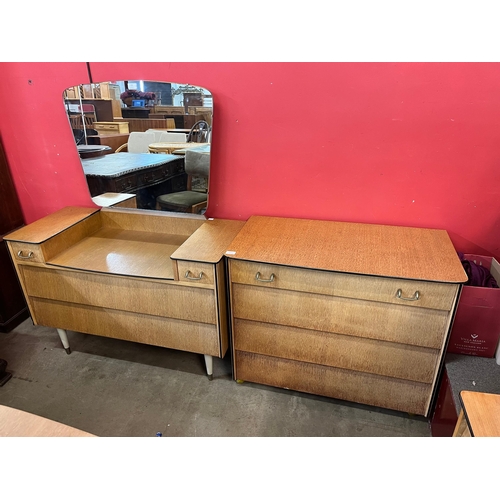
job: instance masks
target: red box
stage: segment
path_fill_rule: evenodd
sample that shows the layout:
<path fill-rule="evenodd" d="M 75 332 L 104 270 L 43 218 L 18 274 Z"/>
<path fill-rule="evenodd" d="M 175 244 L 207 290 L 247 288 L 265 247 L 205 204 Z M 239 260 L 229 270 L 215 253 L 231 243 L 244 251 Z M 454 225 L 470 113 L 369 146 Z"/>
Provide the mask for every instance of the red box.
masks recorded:
<path fill-rule="evenodd" d="M 490 358 L 494 357 L 500 337 L 500 288 L 490 288 L 464 285 L 461 293 L 449 342 L 447 352 L 459 354 L 471 355 Z M 500 286 L 500 265 L 494 258 L 465 253 L 465 259 L 489 269 L 490 272 Z"/>

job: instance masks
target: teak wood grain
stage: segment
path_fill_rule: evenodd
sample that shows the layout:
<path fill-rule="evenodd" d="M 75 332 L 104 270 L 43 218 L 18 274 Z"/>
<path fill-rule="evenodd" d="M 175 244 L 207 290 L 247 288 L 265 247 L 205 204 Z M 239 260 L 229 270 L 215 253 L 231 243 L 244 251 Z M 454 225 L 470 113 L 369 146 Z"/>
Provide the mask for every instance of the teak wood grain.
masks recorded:
<path fill-rule="evenodd" d="M 183 243 L 187 237 L 184 235 L 117 229 L 109 227 L 103 227 L 95 233 L 60 253 L 48 262 L 48 264 L 61 267 L 122 275 L 170 279 L 174 278 L 173 264 L 170 258 L 171 253 Z"/>
<path fill-rule="evenodd" d="M 114 310 L 97 307 L 33 298 L 33 308 L 39 323 L 50 327 L 61 328 L 96 335 L 186 351 L 215 356 L 220 356 L 220 348 L 216 324 L 199 323 L 118 310 Z"/>
<path fill-rule="evenodd" d="M 236 378 L 241 380 L 315 394 L 396 410 L 419 414 L 426 414 L 429 402 L 430 385 L 370 374 L 296 361 L 236 351 L 235 360 Z"/>
<path fill-rule="evenodd" d="M 232 241 L 245 224 L 243 221 L 239 221 L 219 219 L 213 220 L 209 219 L 179 248 L 172 254 L 172 259 L 215 263 L 220 261 L 225 254 L 228 247 Z"/>
<path fill-rule="evenodd" d="M 230 258 L 308 268 L 359 274 L 450 283 L 466 283 L 467 276 L 446 231 L 439 230 L 368 224 L 271 217 L 252 216 L 230 245 L 226 254 Z"/>
<path fill-rule="evenodd" d="M 233 315 L 237 318 L 309 329 L 375 339 L 437 349 L 441 349 L 450 313 L 442 311 L 374 302 L 283 290 L 271 289 L 232 283 Z"/>
<path fill-rule="evenodd" d="M 108 276 L 95 273 L 90 273 L 50 269 L 31 266 L 23 266 L 23 272 L 24 280 L 30 297 L 37 297 L 58 301 L 154 315 L 206 323 L 215 324 L 216 320 L 216 314 L 214 302 L 214 289 L 177 285 L 173 283 L 164 283 L 114 276 Z M 186 307 L 194 305 L 197 307 Z"/>
<path fill-rule="evenodd" d="M 40 416 L 17 409 L 0 405 L 0 437 L 96 437 L 94 435 L 78 429 Z"/>
<path fill-rule="evenodd" d="M 198 262 L 184 261 L 177 261 L 178 279 L 179 281 L 188 283 L 207 284 L 213 285 L 215 282 L 215 273 L 214 264 L 210 264 Z"/>
<path fill-rule="evenodd" d="M 230 259 L 232 282 L 271 288 L 309 292 L 342 297 L 368 300 L 380 302 L 385 302 L 412 307 L 421 307 L 448 311 L 452 308 L 459 285 L 377 277 L 307 269 L 236 260 Z M 397 290 L 402 290 L 402 298 L 412 298 L 418 290 L 419 300 L 408 301 L 397 297 Z M 273 282 L 262 282 L 255 279 L 258 271 L 263 279 L 269 279 L 273 274 Z"/>
<path fill-rule="evenodd" d="M 432 383 L 438 358 L 439 350 L 430 349 L 389 342 L 384 342 L 345 335 L 296 328 L 236 319 L 234 327 L 234 341 L 236 350 L 317 364 L 427 383 Z"/>
<path fill-rule="evenodd" d="M 181 235 L 189 237 L 207 221 L 203 216 L 194 214 L 172 213 L 157 211 L 149 211 L 128 209 L 128 210 L 117 209 L 109 207 L 105 207 L 100 210 L 100 215 L 103 227 L 131 231 L 139 231 L 160 234 L 168 234 Z"/>
<path fill-rule="evenodd" d="M 460 391 L 460 397 L 464 413 L 473 437 L 500 437 L 500 395 L 496 394 L 485 393 L 469 391 Z"/>
<path fill-rule="evenodd" d="M 100 210 L 98 208 L 66 207 L 9 234 L 3 238 L 8 241 L 17 241 L 31 243 L 41 243 L 72 226 L 78 223 Z"/>

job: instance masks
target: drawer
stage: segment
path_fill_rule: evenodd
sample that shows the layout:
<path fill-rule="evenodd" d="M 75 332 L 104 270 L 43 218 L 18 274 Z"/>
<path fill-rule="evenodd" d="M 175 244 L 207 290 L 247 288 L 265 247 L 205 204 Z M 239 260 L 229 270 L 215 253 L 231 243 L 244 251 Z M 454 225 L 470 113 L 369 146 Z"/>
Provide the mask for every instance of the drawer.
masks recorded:
<path fill-rule="evenodd" d="M 161 166 L 154 169 L 148 169 L 146 172 L 138 174 L 138 179 L 137 183 L 138 187 L 147 186 L 154 185 L 152 184 L 158 183 L 165 179 L 166 177 L 164 169 Z"/>
<path fill-rule="evenodd" d="M 94 122 L 94 129 L 98 131 L 100 134 L 113 133 L 122 133 L 124 134 L 129 133 L 129 124 L 126 122 L 122 123 L 116 122 Z"/>
<path fill-rule="evenodd" d="M 450 311 L 453 307 L 458 291 L 458 285 L 451 284 L 378 277 L 298 268 L 245 261 L 238 261 L 231 259 L 230 264 L 231 282 L 287 290 L 292 290 L 396 304 L 402 304 L 413 307 L 429 308 Z"/>
<path fill-rule="evenodd" d="M 232 283 L 232 301 L 234 318 L 250 320 L 261 322 L 361 337 L 438 349 L 442 349 L 451 313 L 444 311 L 347 298 L 238 284 Z"/>
<path fill-rule="evenodd" d="M 24 275 L 25 287 L 29 296 L 42 298 L 71 303 L 166 317 L 212 324 L 216 324 L 215 293 L 212 289 L 191 287 L 170 281 L 163 283 L 126 277 L 120 277 L 96 273 L 88 273 L 63 270 L 59 268 L 53 268 L 31 267 L 25 266 Z"/>
<path fill-rule="evenodd" d="M 118 132 L 119 130 L 119 125 L 117 124 L 101 124 L 95 123 L 94 125 L 94 129 L 100 131 L 98 132 L 109 131 Z"/>
<path fill-rule="evenodd" d="M 134 173 L 114 179 L 114 186 L 117 192 L 128 192 L 137 189 L 137 182 L 138 176 Z"/>
<path fill-rule="evenodd" d="M 236 350 L 334 367 L 431 384 L 434 378 L 439 355 L 439 350 L 337 334 L 236 319 L 234 323 L 233 334 L 234 346 Z"/>
<path fill-rule="evenodd" d="M 179 280 L 185 282 L 207 284 L 215 284 L 215 275 L 214 266 L 211 264 L 178 260 L 177 264 L 179 276 Z"/>
<path fill-rule="evenodd" d="M 426 416 L 428 410 L 431 393 L 431 385 L 385 377 L 307 363 L 236 351 L 235 355 L 236 379 L 340 399 Z"/>
<path fill-rule="evenodd" d="M 13 257 L 17 262 L 22 263 L 20 262 L 27 263 L 32 262 L 41 263 L 45 262 L 45 261 L 41 246 L 37 244 L 33 244 L 17 242 L 10 242 Z"/>
<path fill-rule="evenodd" d="M 218 331 L 216 325 L 141 314 L 131 312 L 64 302 L 58 302 L 34 297 L 31 301 L 36 320 L 36 324 L 125 340 L 203 354 L 222 357 Z"/>

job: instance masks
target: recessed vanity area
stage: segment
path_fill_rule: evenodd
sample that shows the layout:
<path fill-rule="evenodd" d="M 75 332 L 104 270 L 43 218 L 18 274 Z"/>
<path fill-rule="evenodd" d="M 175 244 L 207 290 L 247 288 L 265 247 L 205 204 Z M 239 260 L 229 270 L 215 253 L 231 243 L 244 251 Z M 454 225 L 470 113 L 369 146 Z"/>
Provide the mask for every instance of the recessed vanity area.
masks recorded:
<path fill-rule="evenodd" d="M 225 288 L 224 251 L 244 223 L 239 221 L 207 220 L 202 216 L 103 208 L 99 210 L 68 207 L 10 234 L 6 239 L 35 324 L 57 328 L 63 345 L 69 354 L 70 348 L 65 329 L 204 354 L 208 377 L 212 377 L 212 356 L 223 357 L 228 347 L 227 313 Z"/>

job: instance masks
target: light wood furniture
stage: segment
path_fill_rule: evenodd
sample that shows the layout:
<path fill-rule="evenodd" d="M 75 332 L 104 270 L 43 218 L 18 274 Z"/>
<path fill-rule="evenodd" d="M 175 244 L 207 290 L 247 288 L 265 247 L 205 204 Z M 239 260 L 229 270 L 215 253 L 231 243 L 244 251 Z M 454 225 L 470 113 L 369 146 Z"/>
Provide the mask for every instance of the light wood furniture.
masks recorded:
<path fill-rule="evenodd" d="M 174 142 L 169 143 L 165 142 L 160 142 L 156 143 L 149 144 L 149 153 L 155 153 L 172 154 L 178 150 L 184 150 L 196 147 L 205 146 L 209 145 L 211 143 L 200 143 L 192 142 L 188 143 Z"/>
<path fill-rule="evenodd" d="M 94 435 L 80 430 L 70 426 L 36 415 L 20 410 L 0 405 L 0 437 L 97 437 Z"/>
<path fill-rule="evenodd" d="M 470 391 L 460 391 L 460 398 L 462 408 L 454 431 L 453 437 L 500 437 L 500 395 Z"/>
<path fill-rule="evenodd" d="M 136 198 L 136 194 L 118 193 L 114 193 L 104 193 L 98 196 L 93 197 L 92 200 L 97 206 L 102 207 L 129 208 L 137 208 Z"/>
<path fill-rule="evenodd" d="M 88 98 L 84 96 L 82 99 L 77 98 L 75 99 L 67 99 L 66 102 L 73 105 L 82 105 L 89 104 L 94 106 L 95 112 L 97 117 L 96 122 L 114 122 L 115 106 L 116 101 L 107 99 L 95 99 L 90 97 L 90 94 Z"/>
<path fill-rule="evenodd" d="M 207 220 L 202 216 L 104 208 L 97 210 L 87 208 L 67 207 L 8 235 L 8 245 L 35 324 L 57 328 L 64 348 L 70 353 L 66 330 L 75 331 L 204 354 L 209 378 L 212 374 L 212 356 L 223 357 L 228 349 L 228 336 L 225 285 L 224 251 L 244 223 L 239 221 Z"/>
<path fill-rule="evenodd" d="M 233 346 L 233 375 L 236 380 L 259 383 L 427 416 L 430 410 L 459 290 L 467 277 L 446 232 L 438 230 L 254 216 L 250 219 L 228 248 Z"/>
<path fill-rule="evenodd" d="M 94 122 L 93 127 L 100 135 L 113 134 L 129 134 L 129 126 L 128 122 L 116 121 L 112 122 Z"/>

